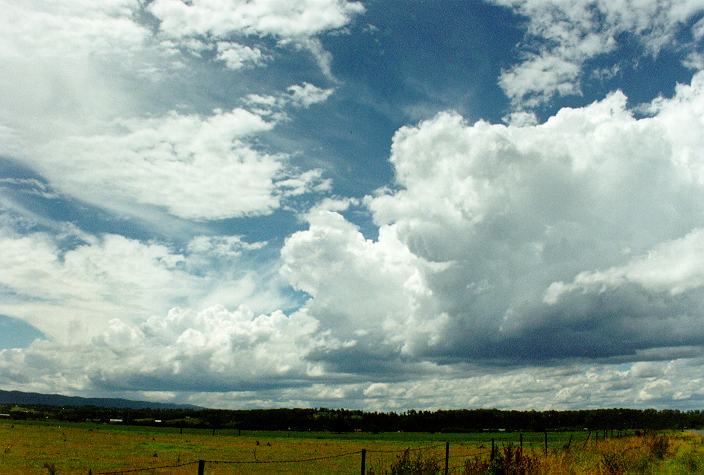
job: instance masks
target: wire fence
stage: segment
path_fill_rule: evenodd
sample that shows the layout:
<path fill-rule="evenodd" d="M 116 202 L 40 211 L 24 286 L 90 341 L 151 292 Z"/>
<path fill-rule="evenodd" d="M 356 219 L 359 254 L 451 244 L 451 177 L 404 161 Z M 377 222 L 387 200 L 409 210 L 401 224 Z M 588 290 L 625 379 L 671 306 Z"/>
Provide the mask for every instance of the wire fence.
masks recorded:
<path fill-rule="evenodd" d="M 195 473 L 203 475 L 218 465 L 241 467 L 236 473 L 244 471 L 245 467 L 267 466 L 265 473 L 303 472 L 301 465 L 346 458 L 358 457 L 358 462 L 350 461 L 344 466 L 350 469 L 344 473 L 360 473 L 364 475 L 388 473 L 390 463 L 399 463 L 403 457 L 409 458 L 412 453 L 420 460 L 421 456 L 435 461 L 438 473 L 465 473 L 468 461 L 492 461 L 501 449 L 511 448 L 548 454 L 548 433 L 540 434 L 540 441 L 535 435 L 526 439 L 521 432 L 519 441 L 515 437 L 495 438 L 477 445 L 477 441 L 466 443 L 455 441 L 452 447 L 449 442 L 413 447 L 386 449 L 363 449 L 332 454 L 285 459 L 258 460 L 255 455 L 253 460 L 214 460 L 204 459 L 143 467 L 104 471 L 89 471 L 89 475 L 115 475 L 144 472 L 157 473 L 173 473 L 174 469 L 181 469 L 178 473 Z M 573 442 L 571 437 L 566 444 L 559 446 L 552 445 L 553 450 L 568 449 Z M 584 440 L 580 440 L 580 445 L 595 441 L 596 437 L 590 432 Z M 320 469 L 312 473 L 326 473 L 326 469 Z M 194 467 L 187 472 L 183 471 L 187 467 Z M 338 469 L 334 473 L 342 473 Z"/>
<path fill-rule="evenodd" d="M 310 463 L 355 456 L 361 457 L 359 474 L 377 473 L 372 464 L 374 455 L 396 455 L 400 457 L 405 453 L 426 453 L 434 451 L 445 450 L 446 463 L 444 473 L 449 473 L 450 467 L 446 462 L 451 459 L 464 458 L 490 453 L 485 450 L 476 450 L 458 454 L 449 455 L 450 444 L 446 442 L 441 444 L 435 444 L 416 447 L 408 447 L 400 449 L 364 449 L 329 455 L 291 459 L 255 460 L 195 460 L 182 463 L 116 470 L 89 472 L 96 475 L 114 475 L 144 472 L 158 473 L 160 471 L 191 466 L 197 467 L 197 474 L 204 474 L 206 466 L 219 465 L 237 465 L 241 466 L 256 465 L 277 465 Z M 388 458 L 384 456 L 383 461 L 388 463 Z"/>

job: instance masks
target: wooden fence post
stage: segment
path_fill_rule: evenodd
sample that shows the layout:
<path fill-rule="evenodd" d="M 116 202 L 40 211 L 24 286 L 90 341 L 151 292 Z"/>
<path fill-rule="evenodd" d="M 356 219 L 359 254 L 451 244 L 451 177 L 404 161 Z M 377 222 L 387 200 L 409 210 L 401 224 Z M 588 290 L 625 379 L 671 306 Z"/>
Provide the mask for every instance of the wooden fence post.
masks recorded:
<path fill-rule="evenodd" d="M 545 456 L 547 456 L 548 450 L 548 438 L 547 431 L 545 431 L 544 434 L 544 446 Z"/>
<path fill-rule="evenodd" d="M 366 469 L 366 449 L 362 449 L 361 454 L 361 475 L 365 475 Z"/>
<path fill-rule="evenodd" d="M 492 460 L 493 461 L 495 457 L 495 442 L 493 438 L 492 437 L 491 444 L 491 451 L 490 460 Z"/>
<path fill-rule="evenodd" d="M 204 475 L 205 463 L 205 461 L 203 460 L 199 460 L 198 463 L 198 475 Z"/>
<path fill-rule="evenodd" d="M 445 452 L 445 465 L 444 474 L 447 475 L 448 475 L 449 465 L 449 441 L 446 441 Z"/>
<path fill-rule="evenodd" d="M 520 433 L 519 434 L 519 444 L 521 451 L 523 448 L 523 436 L 522 432 Z"/>

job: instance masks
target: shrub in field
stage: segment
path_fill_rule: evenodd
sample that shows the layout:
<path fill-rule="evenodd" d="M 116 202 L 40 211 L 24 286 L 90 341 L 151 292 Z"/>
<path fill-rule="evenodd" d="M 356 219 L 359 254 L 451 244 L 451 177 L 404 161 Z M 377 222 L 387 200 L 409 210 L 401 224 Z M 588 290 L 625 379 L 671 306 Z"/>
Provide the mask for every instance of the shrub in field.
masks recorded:
<path fill-rule="evenodd" d="M 627 469 L 627 462 L 626 458 L 622 452 L 604 452 L 601 457 L 601 465 L 605 473 L 612 475 L 620 475 L 625 473 Z"/>
<path fill-rule="evenodd" d="M 670 450 L 670 442 L 667 437 L 655 435 L 650 437 L 646 441 L 647 445 L 651 454 L 657 459 L 662 460 L 666 458 L 669 454 Z"/>
<path fill-rule="evenodd" d="M 489 460 L 477 457 L 465 460 L 464 467 L 464 475 L 482 475 L 488 473 L 490 463 Z"/>
<path fill-rule="evenodd" d="M 536 458 L 525 454 L 521 448 L 516 448 L 509 444 L 508 446 L 499 451 L 488 467 L 488 473 L 499 475 L 527 475 L 540 472 L 540 463 Z"/>
<path fill-rule="evenodd" d="M 677 460 L 678 464 L 688 473 L 701 473 L 704 469 L 704 460 L 693 450 L 687 450 L 678 457 Z"/>
<path fill-rule="evenodd" d="M 406 449 L 403 453 L 391 467 L 391 471 L 392 475 L 434 475 L 441 470 L 439 461 L 435 456 L 423 457 L 423 454 L 419 450 L 415 457 L 411 457 L 409 449 Z"/>

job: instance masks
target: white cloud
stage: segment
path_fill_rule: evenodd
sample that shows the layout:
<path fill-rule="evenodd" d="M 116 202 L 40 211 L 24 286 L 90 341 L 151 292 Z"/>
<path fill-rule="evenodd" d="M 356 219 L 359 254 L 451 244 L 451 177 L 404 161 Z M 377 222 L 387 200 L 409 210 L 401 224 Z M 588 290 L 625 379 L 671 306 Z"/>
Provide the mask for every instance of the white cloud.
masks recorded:
<path fill-rule="evenodd" d="M 687 55 L 683 61 L 683 65 L 688 68 L 694 70 L 704 70 L 704 53 L 692 52 Z"/>
<path fill-rule="evenodd" d="M 69 341 L 81 343 L 104 330 L 110 320 L 119 319 L 128 324 L 143 321 L 153 315 L 164 314 L 175 305 L 192 305 L 202 308 L 218 302 L 229 305 L 244 304 L 257 311 L 270 312 L 279 307 L 291 305 L 290 298 L 285 295 L 273 264 L 259 263 L 256 274 L 243 260 L 246 254 L 262 249 L 265 243 L 244 241 L 240 236 L 199 236 L 192 238 L 182 254 L 161 243 L 140 241 L 113 234 L 95 236 L 69 225 L 50 227 L 41 222 L 21 222 L 8 211 L 0 209 L 0 246 L 3 250 L 0 256 L 0 313 L 22 319 L 36 327 L 51 339 L 63 344 Z M 37 232 L 36 227 L 49 229 L 45 232 Z"/>
<path fill-rule="evenodd" d="M 278 311 L 258 315 L 244 305 L 231 312 L 218 305 L 198 312 L 177 308 L 171 309 L 167 315 L 152 316 L 133 323 L 120 319 L 111 319 L 103 330 L 88 341 L 53 342 L 39 341 L 24 349 L 0 350 L 0 365 L 3 383 L 28 389 L 44 390 L 48 389 L 106 391 L 146 391 L 150 390 L 203 391 L 245 390 L 293 385 L 308 378 L 308 373 L 316 371 L 314 365 L 305 361 L 304 355 L 315 343 L 316 322 L 301 312 L 289 317 Z M 24 381 L 10 370 L 19 364 L 32 379 Z"/>
<path fill-rule="evenodd" d="M 257 250 L 266 246 L 266 242 L 256 242 L 252 243 L 243 241 L 241 236 L 205 236 L 201 235 L 191 239 L 187 246 L 187 251 L 191 254 L 201 254 L 210 255 L 223 258 L 232 258 L 241 256 L 243 250 L 248 251 Z"/>
<path fill-rule="evenodd" d="M 693 26 L 692 28 L 692 32 L 694 39 L 699 41 L 700 40 L 704 39 L 704 18 L 702 18 L 696 22 Z"/>
<path fill-rule="evenodd" d="M 139 0 L 115 0 L 96 2 L 85 0 L 72 0 L 56 2 L 48 2 L 40 0 L 31 0 L 16 2 L 3 0 L 0 5 L 4 13 L 0 21 L 0 57 L 7 59 L 17 59 L 29 57 L 33 59 L 61 57 L 66 58 L 84 57 L 88 55 L 103 56 L 117 55 L 126 56 L 140 49 L 149 36 L 149 30 L 131 20 L 140 7 Z"/>
<path fill-rule="evenodd" d="M 306 108 L 314 104 L 326 101 L 334 91 L 333 89 L 324 89 L 305 82 L 300 85 L 296 84 L 288 87 L 287 91 L 289 92 L 290 98 L 289 100 L 294 104 Z"/>
<path fill-rule="evenodd" d="M 680 85 L 674 98 L 655 101 L 653 117 L 637 120 L 626 108 L 626 98 L 619 92 L 581 109 L 564 109 L 543 124 L 532 126 L 468 124 L 456 114 L 443 113 L 414 127 L 403 127 L 394 136 L 391 159 L 399 189 L 366 199 L 381 233 L 391 233 L 417 258 L 446 265 L 441 271 L 418 268 L 436 315 L 447 315 L 439 345 L 427 353 L 464 358 L 550 358 L 570 355 L 605 356 L 661 345 L 698 344 L 703 335 L 697 327 L 698 316 L 682 310 L 704 302 L 696 291 L 698 271 L 686 263 L 694 257 L 704 213 L 702 169 L 697 158 L 704 147 L 704 90 L 700 74 L 688 85 Z M 547 288 L 555 281 L 570 281 L 582 272 L 600 282 L 613 274 L 632 276 L 635 268 L 647 283 L 643 297 L 624 290 L 605 301 L 587 297 L 553 308 L 541 302 Z M 669 271 L 655 277 L 640 260 L 622 269 L 623 264 L 654 249 L 658 255 L 657 268 Z M 674 297 L 657 294 L 661 288 L 676 290 Z M 602 274 L 588 273 L 599 268 L 615 268 Z M 628 338 L 628 344 L 617 344 L 617 338 Z M 652 309 L 644 312 L 647 298 Z"/>
<path fill-rule="evenodd" d="M 198 312 L 173 308 L 167 315 L 134 325 L 115 320 L 88 344 L 57 344 L 40 340 L 25 349 L 0 350 L 0 382 L 3 387 L 46 392 L 59 390 L 71 394 L 99 393 L 142 398 L 156 390 L 162 399 L 226 408 L 295 406 L 300 407 L 323 407 L 336 404 L 373 410 L 442 409 L 472 406 L 517 409 L 567 409 L 618 406 L 639 407 L 668 407 L 675 398 L 680 407 L 696 409 L 704 399 L 700 372 L 701 358 L 642 363 L 605 365 L 569 364 L 564 366 L 503 368 L 499 373 L 475 367 L 464 369 L 433 368 L 433 374 L 409 376 L 401 382 L 394 378 L 360 382 L 337 379 L 306 360 L 305 356 L 316 344 L 316 322 L 304 315 L 285 316 L 279 313 L 257 315 L 245 308 L 229 311 L 219 306 Z"/>
<path fill-rule="evenodd" d="M 675 45 L 677 34 L 688 20 L 704 10 L 704 2 L 697 0 L 682 2 L 674 0 L 648 0 L 636 2 L 628 0 L 559 1 L 551 0 L 490 0 L 495 4 L 509 8 L 528 19 L 526 40 L 522 47 L 523 58 L 521 62 L 502 73 L 499 83 L 518 108 L 531 107 L 548 101 L 553 97 L 580 94 L 582 70 L 586 61 L 616 50 L 622 34 L 632 35 L 650 55 L 657 55 L 662 49 Z M 700 29 L 696 24 L 692 31 L 696 39 Z"/>
<path fill-rule="evenodd" d="M 531 55 L 518 65 L 502 73 L 499 84 L 507 95 L 522 106 L 533 107 L 548 100 L 553 95 L 565 96 L 579 94 L 581 89 L 578 79 L 581 71 L 580 65 L 556 55 L 543 54 L 541 55 Z"/>
<path fill-rule="evenodd" d="M 502 118 L 504 122 L 510 125 L 517 126 L 529 126 L 538 124 L 538 120 L 536 114 L 531 112 L 521 111 L 515 111 Z"/>
<path fill-rule="evenodd" d="M 243 102 L 265 116 L 270 116 L 278 118 L 286 118 L 285 110 L 288 108 L 307 108 L 312 105 L 324 102 L 333 94 L 335 90 L 331 88 L 322 88 L 306 82 L 299 84 L 293 84 L 286 89 L 286 93 L 281 93 L 274 95 L 268 95 L 250 94 L 244 97 Z"/>
<path fill-rule="evenodd" d="M 610 268 L 604 271 L 591 271 L 579 273 L 571 284 L 557 282 L 550 285 L 545 296 L 545 301 L 550 304 L 555 304 L 563 294 L 579 290 L 586 292 L 594 291 L 603 293 L 607 290 L 633 283 L 655 292 L 668 292 L 674 296 L 704 286 L 704 231 L 696 229 L 682 238 L 660 244 L 646 254 L 635 259 L 623 266 Z"/>
<path fill-rule="evenodd" d="M 332 56 L 323 47 L 317 36 L 326 32 L 340 29 L 352 21 L 355 16 L 364 12 L 364 6 L 359 2 L 344 0 L 301 0 L 294 2 L 283 0 L 257 0 L 253 1 L 233 0 L 197 0 L 187 3 L 180 0 L 157 0 L 149 5 L 148 9 L 160 22 L 160 31 L 164 36 L 182 41 L 195 36 L 226 39 L 234 35 L 276 38 L 280 46 L 292 45 L 296 48 L 308 50 L 312 55 L 325 75 L 334 80 L 331 69 Z M 247 56 L 251 58 L 257 52 L 246 52 Z"/>
<path fill-rule="evenodd" d="M 76 136 L 49 143 L 34 152 L 30 159 L 38 170 L 57 188 L 73 196 L 101 206 L 115 207 L 135 203 L 162 207 L 175 216 L 190 219 L 216 219 L 255 214 L 266 214 L 279 206 L 274 181 L 281 171 L 283 158 L 258 152 L 243 142 L 244 137 L 272 129 L 273 124 L 244 109 L 234 109 L 228 112 L 216 111 L 209 117 L 173 114 L 161 118 L 128 120 L 118 123 L 109 132 L 87 136 Z"/>
<path fill-rule="evenodd" d="M 259 48 L 246 46 L 227 40 L 185 38 L 167 41 L 139 22 L 142 2 L 121 0 L 97 3 L 75 0 L 49 4 L 35 1 L 6 4 L 0 27 L 0 58 L 11 73 L 0 78 L 0 153 L 15 159 L 42 175 L 54 189 L 69 196 L 120 214 L 139 217 L 155 226 L 170 220 L 169 215 L 187 220 L 209 220 L 268 214 L 281 207 L 282 197 L 292 196 L 291 180 L 305 180 L 320 172 L 302 173 L 287 164 L 288 155 L 267 152 L 253 136 L 270 133 L 276 122 L 287 118 L 287 107 L 305 107 L 325 99 L 332 92 L 306 83 L 278 96 L 283 98 L 274 110 L 249 111 L 239 108 L 207 115 L 190 112 L 201 109 L 197 103 L 171 104 L 165 109 L 164 97 L 155 97 L 144 84 L 145 77 L 162 79 L 164 88 L 180 85 L 172 76 L 185 61 L 197 60 L 180 55 L 179 48 L 198 52 L 214 48 L 218 58 L 234 69 L 262 64 L 267 58 Z M 332 14 L 324 14 L 320 29 L 336 23 Z M 326 189 L 322 177 L 303 192 Z M 355 10 L 354 6 L 339 5 L 340 11 Z M 270 24 L 266 14 L 260 19 L 263 25 Z M 290 9 L 308 18 L 304 10 Z M 252 5 L 240 6 L 248 11 Z"/>
<path fill-rule="evenodd" d="M 277 182 L 277 186 L 283 191 L 283 195 L 288 197 L 299 196 L 309 193 L 323 193 L 332 190 L 332 180 L 322 177 L 322 170 L 318 169 L 313 169 L 302 173 L 294 177 Z"/>
<path fill-rule="evenodd" d="M 285 39 L 294 39 L 314 36 L 326 31 L 340 28 L 349 23 L 354 16 L 363 12 L 364 8 L 361 3 L 342 0 L 306 0 L 294 2 L 277 0 L 273 1 L 261 0 L 250 1 L 236 0 L 196 0 L 188 3 L 178 0 L 155 0 L 147 9 L 161 21 L 160 28 L 166 34 L 173 37 L 197 35 L 224 37 L 234 34 L 246 35 L 269 36 Z"/>
<path fill-rule="evenodd" d="M 3 139 L 0 152 L 21 157 L 26 145 L 90 126 L 98 118 L 104 120 L 132 110 L 135 102 L 125 86 L 125 71 L 130 71 L 128 76 L 142 82 L 149 76 L 148 68 L 162 65 L 146 58 L 157 55 L 158 48 L 151 44 L 149 29 L 132 20 L 141 6 L 137 0 L 118 0 L 102 2 L 75 0 L 56 2 L 29 0 L 25 2 L 0 2 L 3 13 L 0 23 L 0 57 L 6 73 L 0 76 L 0 127 Z"/>
<path fill-rule="evenodd" d="M 331 342 L 314 357 L 334 366 L 363 371 L 388 371 L 401 355 L 413 355 L 435 345 L 442 332 L 445 317 L 434 312 L 429 303 L 431 293 L 426 284 L 423 272 L 431 266 L 412 254 L 398 240 L 393 229 L 382 229 L 377 241 L 366 240 L 357 228 L 328 206 L 312 209 L 307 218 L 309 229 L 295 233 L 287 239 L 282 252 L 282 273 L 294 287 L 311 295 L 304 307 L 309 314 L 320 322 L 321 329 L 330 332 L 330 337 L 338 341 L 337 346 Z"/>
<path fill-rule="evenodd" d="M 3 284 L 36 300 L 21 317 L 31 322 L 30 313 L 70 310 L 38 301 L 59 297 L 74 311 L 82 302 L 93 316 L 99 310 L 105 319 L 95 342 L 108 353 L 82 380 L 66 362 L 65 381 L 57 382 L 53 373 L 35 380 L 72 387 L 118 387 L 126 391 L 161 389 L 177 391 L 164 375 L 183 374 L 183 390 L 194 390 L 201 382 L 214 391 L 243 391 L 237 400 L 296 400 L 289 389 L 300 384 L 309 388 L 323 377 L 331 381 L 330 398 L 389 407 L 454 405 L 464 393 L 477 406 L 491 393 L 495 404 L 564 407 L 606 404 L 621 397 L 635 404 L 655 404 L 675 398 L 695 405 L 702 395 L 685 382 L 704 341 L 699 308 L 704 308 L 704 282 L 696 264 L 701 259 L 704 171 L 698 159 L 703 144 L 704 76 L 696 75 L 690 85 L 679 85 L 675 97 L 658 99 L 651 106 L 652 117 L 637 119 L 626 109 L 626 97 L 617 92 L 584 108 L 564 109 L 541 125 L 469 124 L 455 113 L 441 113 L 432 119 L 399 130 L 393 138 L 391 158 L 397 185 L 364 200 L 379 228 L 378 239 L 368 239 L 343 215 L 351 200 L 327 200 L 304 215 L 309 227 L 288 237 L 281 252 L 281 273 L 292 285 L 309 296 L 301 310 L 288 317 L 271 307 L 261 316 L 242 308 L 232 312 L 209 305 L 222 300 L 231 308 L 255 294 L 273 274 L 259 277 L 228 274 L 223 288 L 213 282 L 224 274 L 202 275 L 209 259 L 225 262 L 258 245 L 236 236 L 196 237 L 181 255 L 162 245 L 105 237 L 62 253 L 47 235 L 7 236 L 4 268 L 11 269 Z M 484 377 L 483 361 L 516 363 L 550 359 L 554 369 L 504 370 L 502 377 Z M 5 352 L 3 358 L 47 357 L 53 353 L 80 351 L 70 345 L 57 349 L 44 342 L 21 352 Z M 103 295 L 108 289 L 133 306 L 134 319 L 117 314 L 110 299 L 98 306 L 84 296 Z M 206 311 L 176 310 L 163 318 L 179 284 L 184 295 L 200 287 L 198 295 L 183 305 Z M 555 281 L 574 286 L 549 305 L 542 298 Z M 264 377 L 287 389 L 246 395 Z M 135 357 L 118 370 L 110 364 L 123 348 L 133 348 Z M 238 122 L 237 134 L 254 133 L 263 125 L 254 118 Z M 576 357 L 614 363 L 601 368 L 561 362 Z M 426 388 L 460 381 L 444 400 Z M 146 283 L 129 281 L 131 268 L 148 268 Z M 199 142 L 197 133 L 184 144 L 176 141 L 175 155 Z M 662 374 L 638 365 L 628 374 L 628 364 L 650 360 Z M 294 180 L 284 185 L 293 190 L 308 185 Z M 32 260 L 22 260 L 23 249 L 33 249 Z M 103 269 L 111 261 L 120 261 L 119 269 Z M 233 129 L 213 127 L 230 138 Z M 405 379 L 391 390 L 382 384 Z M 18 311 L 4 307 L 0 311 L 15 316 Z M 221 380 L 236 381 L 231 385 L 216 385 Z M 675 360 L 674 370 L 662 365 Z"/>
<path fill-rule="evenodd" d="M 161 308 L 167 302 L 181 299 L 188 294 L 188 289 L 197 287 L 199 278 L 186 275 L 179 267 L 184 258 L 157 244 L 144 244 L 116 235 L 107 235 L 63 252 L 50 235 L 43 233 L 15 236 L 4 232 L 0 238 L 3 252 L 0 256 L 2 295 L 1 313 L 21 318 L 40 329 L 43 333 L 59 339 L 89 337 L 93 331 L 99 331 L 108 319 L 118 317 L 145 317 Z"/>
<path fill-rule="evenodd" d="M 266 57 L 259 48 L 254 48 L 240 44 L 231 42 L 224 42 L 222 41 L 217 43 L 217 59 L 224 62 L 229 69 L 236 70 L 248 67 L 252 67 L 262 65 L 266 59 Z"/>
<path fill-rule="evenodd" d="M 322 178 L 320 170 L 297 172 L 286 165 L 287 156 L 267 154 L 248 145 L 248 136 L 272 130 L 275 123 L 247 110 L 237 108 L 230 111 L 216 111 L 210 116 L 187 115 L 172 113 L 163 117 L 117 121 L 106 132 L 83 136 L 62 138 L 25 151 L 26 159 L 56 188 L 70 195 L 100 206 L 126 213 L 136 213 L 132 205 L 157 206 L 177 217 L 198 220 L 222 219 L 232 217 L 268 214 L 281 206 L 280 197 L 328 191 L 331 182 Z"/>

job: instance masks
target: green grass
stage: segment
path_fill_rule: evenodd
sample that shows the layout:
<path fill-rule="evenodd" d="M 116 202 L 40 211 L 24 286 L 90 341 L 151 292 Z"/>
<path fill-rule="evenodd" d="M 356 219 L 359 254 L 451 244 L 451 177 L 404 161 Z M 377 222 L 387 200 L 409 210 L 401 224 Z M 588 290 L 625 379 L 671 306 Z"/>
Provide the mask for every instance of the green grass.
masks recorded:
<path fill-rule="evenodd" d="M 43 464 L 55 464 L 58 474 L 95 472 L 175 464 L 202 459 L 249 462 L 266 462 L 331 456 L 368 449 L 366 467 L 376 474 L 386 473 L 406 448 L 433 447 L 422 451 L 423 458 L 434 458 L 444 465 L 445 441 L 450 443 L 450 465 L 455 466 L 480 453 L 487 458 L 493 438 L 498 453 L 510 445 L 518 446 L 519 432 L 441 433 L 410 433 L 406 432 L 366 433 L 295 432 L 255 431 L 217 430 L 215 434 L 209 429 L 184 428 L 182 434 L 179 428 L 48 421 L 15 421 L 1 420 L 0 425 L 0 473 L 48 473 Z M 621 464 L 619 448 L 631 443 L 633 458 L 626 460 L 631 466 L 657 467 L 665 473 L 689 473 L 686 467 L 703 468 L 701 438 L 675 440 L 673 435 L 672 449 L 667 459 L 654 459 L 638 438 L 600 440 L 595 444 L 592 437 L 586 444 L 587 432 L 548 432 L 549 457 L 544 457 L 544 433 L 523 433 L 525 453 L 540 460 L 546 473 L 559 473 L 571 466 L 579 467 L 578 473 L 599 473 L 604 463 Z M 239 465 L 207 464 L 206 473 L 359 473 L 361 455 L 357 453 L 344 457 L 293 464 L 245 464 Z M 181 469 L 157 470 L 152 473 L 194 474 L 197 467 L 192 465 Z M 569 454 L 562 449 L 571 438 L 572 442 Z"/>

